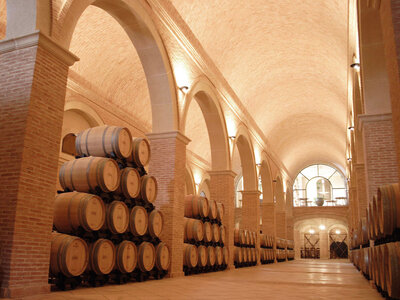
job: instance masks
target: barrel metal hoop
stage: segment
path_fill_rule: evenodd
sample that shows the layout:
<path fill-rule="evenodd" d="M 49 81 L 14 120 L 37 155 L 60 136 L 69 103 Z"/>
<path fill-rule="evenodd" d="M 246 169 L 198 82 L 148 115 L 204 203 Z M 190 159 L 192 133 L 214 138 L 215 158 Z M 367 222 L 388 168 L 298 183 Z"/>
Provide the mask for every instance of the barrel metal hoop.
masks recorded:
<path fill-rule="evenodd" d="M 90 133 L 92 130 L 92 128 L 89 128 L 86 133 L 85 142 L 86 154 L 90 156 L 90 153 L 88 147 L 88 138 L 90 134 Z"/>
<path fill-rule="evenodd" d="M 102 146 L 105 157 L 107 154 L 105 143 L 105 136 L 107 132 L 110 127 L 111 126 L 107 126 L 105 130 L 103 131 L 102 138 Z"/>

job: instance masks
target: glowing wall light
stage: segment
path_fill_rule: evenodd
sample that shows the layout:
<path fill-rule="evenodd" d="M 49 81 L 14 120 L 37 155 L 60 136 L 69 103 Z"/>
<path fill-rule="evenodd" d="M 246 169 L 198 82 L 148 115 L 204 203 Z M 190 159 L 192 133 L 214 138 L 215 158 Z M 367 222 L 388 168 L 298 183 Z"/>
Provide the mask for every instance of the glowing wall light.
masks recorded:
<path fill-rule="evenodd" d="M 320 230 L 325 230 L 326 229 L 325 225 L 321 224 L 319 227 Z"/>

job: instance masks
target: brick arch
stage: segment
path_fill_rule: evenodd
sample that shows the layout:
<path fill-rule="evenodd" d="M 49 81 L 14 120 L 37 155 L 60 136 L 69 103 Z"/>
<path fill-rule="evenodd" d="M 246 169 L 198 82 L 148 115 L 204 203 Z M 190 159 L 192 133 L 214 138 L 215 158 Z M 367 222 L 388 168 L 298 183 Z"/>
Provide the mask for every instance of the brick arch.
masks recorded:
<path fill-rule="evenodd" d="M 234 151 L 237 149 L 238 150 L 241 163 L 242 170 L 244 191 L 254 191 L 258 190 L 258 183 L 256 167 L 255 162 L 254 152 L 249 133 L 247 128 L 242 125 L 240 125 L 236 133 L 236 137 L 234 141 L 234 146 L 236 145 L 238 147 L 234 147 Z M 233 157 L 234 152 L 232 156 Z"/>
<path fill-rule="evenodd" d="M 175 83 L 166 50 L 154 24 L 146 8 L 146 4 L 142 1 L 108 0 L 70 0 L 64 4 L 59 14 L 57 22 L 53 26 L 52 38 L 65 48 L 69 48 L 75 27 L 81 15 L 89 5 L 94 5 L 102 9 L 112 16 L 122 27 L 132 42 L 140 59 L 147 81 L 150 96 L 153 122 L 152 127 L 154 133 L 170 131 L 174 131 L 178 129 L 178 115 Z"/>
<path fill-rule="evenodd" d="M 207 197 L 210 198 L 210 182 L 209 178 L 204 178 L 200 184 L 199 187 L 198 193 L 199 195 L 201 191 L 204 191 Z"/>
<path fill-rule="evenodd" d="M 199 105 L 206 123 L 211 149 L 211 162 L 213 171 L 224 170 L 230 169 L 231 163 L 229 153 L 229 143 L 225 119 L 219 101 L 218 93 L 215 88 L 209 80 L 203 77 L 202 77 L 195 82 L 186 95 L 184 101 L 184 106 L 181 115 L 180 128 L 183 133 L 185 133 L 186 122 L 190 105 L 194 99 Z"/>
<path fill-rule="evenodd" d="M 273 202 L 273 180 L 270 165 L 268 159 L 268 158 L 265 152 L 263 152 L 262 156 L 262 160 L 260 170 L 261 179 L 262 183 L 263 195 L 263 202 L 269 202 L 269 203 Z"/>
<path fill-rule="evenodd" d="M 104 121 L 102 119 L 93 108 L 86 104 L 82 102 L 78 101 L 68 101 L 70 102 L 66 102 L 65 106 L 64 111 L 73 111 L 77 112 L 83 116 L 88 122 L 92 127 L 104 125 Z"/>

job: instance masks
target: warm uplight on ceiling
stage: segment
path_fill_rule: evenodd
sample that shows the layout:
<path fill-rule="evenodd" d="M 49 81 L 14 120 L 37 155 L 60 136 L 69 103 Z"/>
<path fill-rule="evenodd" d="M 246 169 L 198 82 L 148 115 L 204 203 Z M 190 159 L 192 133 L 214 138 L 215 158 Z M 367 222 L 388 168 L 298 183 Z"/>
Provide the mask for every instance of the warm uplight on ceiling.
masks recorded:
<path fill-rule="evenodd" d="M 352 69 L 353 68 L 355 71 L 359 71 L 360 69 L 360 64 L 358 63 L 354 63 L 350 65 Z"/>
<path fill-rule="evenodd" d="M 326 229 L 325 225 L 321 224 L 319 227 L 320 230 L 325 230 Z"/>
<path fill-rule="evenodd" d="M 340 234 L 341 232 L 341 231 L 337 229 L 335 232 L 336 234 Z"/>
<path fill-rule="evenodd" d="M 314 229 L 310 229 L 309 232 L 310 234 L 314 234 L 315 232 L 315 230 Z"/>

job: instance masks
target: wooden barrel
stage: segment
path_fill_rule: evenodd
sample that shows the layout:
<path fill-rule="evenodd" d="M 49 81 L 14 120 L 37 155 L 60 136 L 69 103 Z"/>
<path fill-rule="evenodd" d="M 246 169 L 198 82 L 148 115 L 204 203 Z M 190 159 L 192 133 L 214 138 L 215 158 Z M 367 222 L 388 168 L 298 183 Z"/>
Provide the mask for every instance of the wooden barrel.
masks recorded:
<path fill-rule="evenodd" d="M 88 269 L 92 271 L 98 275 L 102 275 L 109 274 L 113 270 L 116 260 L 116 250 L 114 244 L 110 240 L 104 239 L 99 239 L 90 245 L 90 251 Z"/>
<path fill-rule="evenodd" d="M 394 243 L 390 243 L 386 244 L 385 250 L 386 252 L 384 266 L 385 264 L 386 276 L 386 283 L 387 291 L 390 297 L 394 299 L 400 299 L 400 242 L 396 242 Z"/>
<path fill-rule="evenodd" d="M 119 186 L 115 192 L 116 194 L 123 195 L 126 199 L 136 198 L 138 197 L 140 193 L 141 183 L 141 179 L 139 173 L 136 169 L 127 167 L 129 168 L 124 168 L 120 173 L 120 182 Z"/>
<path fill-rule="evenodd" d="M 190 218 L 204 218 L 208 216 L 209 208 L 209 206 L 207 198 L 200 196 L 193 195 L 189 195 L 185 197 L 185 207 L 184 205 L 185 211 L 184 216 Z"/>
<path fill-rule="evenodd" d="M 130 213 L 129 223 L 129 227 L 130 231 L 133 235 L 140 236 L 144 235 L 147 231 L 148 225 L 148 216 L 147 212 L 145 208 L 141 206 L 136 206 L 134 207 L 133 207 Z"/>
<path fill-rule="evenodd" d="M 218 228 L 220 228 L 220 241 L 224 244 L 225 244 L 226 238 L 226 229 L 224 225 L 222 225 Z"/>
<path fill-rule="evenodd" d="M 80 227 L 87 231 L 97 231 L 102 227 L 105 221 L 106 211 L 105 206 L 101 198 L 95 195 L 76 192 L 69 192 L 69 193 L 56 194 L 54 205 L 54 213 L 53 222 L 57 231 L 64 233 L 73 233 Z"/>
<path fill-rule="evenodd" d="M 256 262 L 256 258 L 257 260 L 256 255 L 256 249 L 254 248 L 249 248 L 251 253 L 252 262 Z"/>
<path fill-rule="evenodd" d="M 207 249 L 207 265 L 210 266 L 214 266 L 216 262 L 216 255 L 215 248 L 211 246 L 208 246 Z"/>
<path fill-rule="evenodd" d="M 77 134 L 75 143 L 77 156 L 90 156 L 105 157 L 114 156 L 120 158 L 128 158 L 132 151 L 132 137 L 130 132 L 127 128 L 121 127 L 104 125 L 104 126 L 93 127 L 85 130 Z"/>
<path fill-rule="evenodd" d="M 250 231 L 248 232 L 249 236 L 249 245 L 254 245 L 255 244 L 254 239 L 253 232 Z"/>
<path fill-rule="evenodd" d="M 369 275 L 369 268 L 370 260 L 368 248 L 364 248 L 363 251 L 363 273 L 367 275 Z"/>
<path fill-rule="evenodd" d="M 252 262 L 252 251 L 251 253 L 252 248 L 245 248 L 247 251 L 247 255 L 249 263 L 250 262 Z"/>
<path fill-rule="evenodd" d="M 212 242 L 217 243 L 220 241 L 220 228 L 218 224 L 212 224 Z"/>
<path fill-rule="evenodd" d="M 372 212 L 373 220 L 373 222 L 375 234 L 375 239 L 379 239 L 383 237 L 383 235 L 381 232 L 380 227 L 381 229 L 380 222 L 378 206 L 378 202 L 376 197 L 374 194 L 373 198 L 372 203 L 373 214 Z"/>
<path fill-rule="evenodd" d="M 217 203 L 217 220 L 221 222 L 223 221 L 225 211 L 224 206 L 224 204 L 222 203 Z"/>
<path fill-rule="evenodd" d="M 236 263 L 242 263 L 243 261 L 243 255 L 242 248 L 238 247 L 235 247 L 234 250 L 234 259 Z"/>
<path fill-rule="evenodd" d="M 209 199 L 208 201 L 209 207 L 209 212 L 208 217 L 212 220 L 217 219 L 217 203 L 213 200 Z"/>
<path fill-rule="evenodd" d="M 150 214 L 148 218 L 148 232 L 150 236 L 156 238 L 160 238 L 163 228 L 163 214 L 158 210 L 154 209 Z"/>
<path fill-rule="evenodd" d="M 203 267 L 207 266 L 207 262 L 208 258 L 207 253 L 207 248 L 205 246 L 201 245 L 197 247 L 198 255 L 198 266 Z"/>
<path fill-rule="evenodd" d="M 203 228 L 204 236 L 203 240 L 206 242 L 211 242 L 212 240 L 213 235 L 212 230 L 212 226 L 210 222 L 204 222 Z"/>
<path fill-rule="evenodd" d="M 135 244 L 133 242 L 125 240 L 120 243 L 116 248 L 116 260 L 115 265 L 116 269 L 122 273 L 130 273 L 136 268 L 137 262 L 137 248 Z"/>
<path fill-rule="evenodd" d="M 223 252 L 221 247 L 217 246 L 218 247 L 215 247 L 216 266 L 217 265 L 219 266 L 223 264 Z"/>
<path fill-rule="evenodd" d="M 155 264 L 158 270 L 167 271 L 170 265 L 170 252 L 168 247 L 165 242 L 160 242 L 156 247 L 155 252 L 156 250 L 156 257 Z"/>
<path fill-rule="evenodd" d="M 158 191 L 158 187 L 156 179 L 154 176 L 144 175 L 141 179 L 141 186 L 140 191 L 142 199 L 148 201 L 149 203 L 153 203 L 156 200 Z"/>
<path fill-rule="evenodd" d="M 121 201 L 114 201 L 111 203 L 106 205 L 107 209 L 106 210 L 106 220 L 102 229 L 108 230 L 114 234 L 121 234 L 126 232 L 128 228 L 129 224 L 129 210 L 125 203 Z"/>
<path fill-rule="evenodd" d="M 197 266 L 198 262 L 198 252 L 196 246 L 189 244 L 184 244 L 183 250 L 184 248 L 183 259 L 183 265 L 189 267 L 189 268 L 193 268 Z"/>
<path fill-rule="evenodd" d="M 250 235 L 249 230 L 244 230 L 245 241 L 245 245 L 250 245 Z"/>
<path fill-rule="evenodd" d="M 67 277 L 72 277 L 81 275 L 85 270 L 87 266 L 89 258 L 88 247 L 85 241 L 80 238 L 54 232 L 52 234 L 51 246 L 50 261 L 50 270 L 53 275 L 57 275 L 60 273 Z"/>
<path fill-rule="evenodd" d="M 86 157 L 65 162 L 61 167 L 59 173 L 59 180 L 62 187 L 65 190 L 84 192 L 89 192 L 94 191 L 99 188 L 101 190 L 105 192 L 114 192 L 118 187 L 120 182 L 119 169 L 117 164 L 113 159 L 98 157 Z"/>
<path fill-rule="evenodd" d="M 229 251 L 227 247 L 223 247 L 222 249 L 223 253 L 223 263 L 224 265 L 228 265 L 229 263 Z"/>
<path fill-rule="evenodd" d="M 369 258 L 368 265 L 368 272 L 370 280 L 373 280 L 373 259 L 372 248 L 374 247 L 369 247 L 367 248 L 368 250 L 368 260 Z"/>
<path fill-rule="evenodd" d="M 379 187 L 377 193 L 378 216 L 380 228 L 380 230 L 384 236 L 388 236 L 393 234 L 393 232 L 396 228 L 400 228 L 400 192 L 398 184 L 391 184 Z"/>
<path fill-rule="evenodd" d="M 385 264 L 388 260 L 386 256 L 388 253 L 387 248 L 387 244 L 383 244 L 377 247 L 380 249 L 378 250 L 379 256 L 379 260 L 380 266 L 379 270 L 380 282 L 382 290 L 386 291 L 387 292 L 387 277 L 388 272 L 387 267 Z"/>
<path fill-rule="evenodd" d="M 247 259 L 249 259 L 248 255 L 247 248 L 240 248 L 242 252 L 243 262 L 246 263 L 250 260 Z"/>
<path fill-rule="evenodd" d="M 138 265 L 141 271 L 143 272 L 147 272 L 152 270 L 155 264 L 156 258 L 155 248 L 154 248 L 153 244 L 152 244 L 148 242 L 143 242 L 139 245 L 138 252 Z"/>
<path fill-rule="evenodd" d="M 204 225 L 202 221 L 195 219 L 188 218 L 184 218 L 184 241 L 186 242 L 193 241 L 198 242 L 203 240 L 204 236 Z"/>
<path fill-rule="evenodd" d="M 368 235 L 368 231 L 367 220 L 366 218 L 361 218 L 360 223 L 360 230 L 361 244 L 364 245 L 369 243 Z"/>
<path fill-rule="evenodd" d="M 151 150 L 150 145 L 147 139 L 139 137 L 133 137 L 132 144 L 132 151 L 129 156 L 128 161 L 132 162 L 136 167 L 142 167 L 146 166 L 149 162 L 151 157 Z"/>
<path fill-rule="evenodd" d="M 374 247 L 373 248 L 373 257 L 374 275 L 374 281 L 377 286 L 381 285 L 379 283 L 380 278 L 379 273 L 379 271 L 380 267 L 378 253 L 378 247 L 376 246 Z"/>

